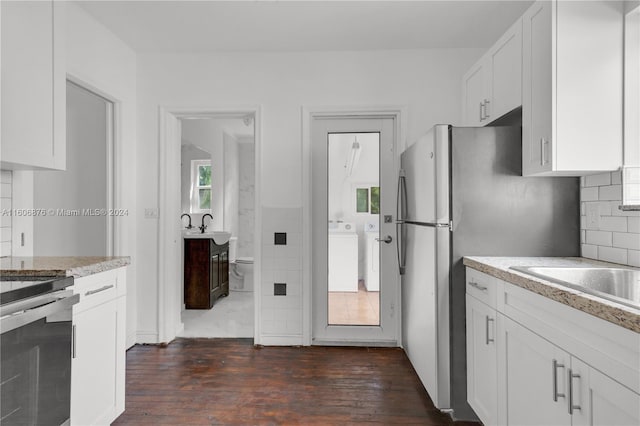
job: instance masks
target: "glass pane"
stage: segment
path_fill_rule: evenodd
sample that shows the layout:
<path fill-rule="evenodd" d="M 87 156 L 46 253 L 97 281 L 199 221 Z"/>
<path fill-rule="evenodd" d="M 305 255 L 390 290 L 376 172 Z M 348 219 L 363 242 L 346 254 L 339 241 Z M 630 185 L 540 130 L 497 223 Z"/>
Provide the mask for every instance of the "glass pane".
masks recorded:
<path fill-rule="evenodd" d="M 361 213 L 369 213 L 368 198 L 368 188 L 356 188 L 356 212 Z"/>
<path fill-rule="evenodd" d="M 210 186 L 211 184 L 211 166 L 209 165 L 201 165 L 199 166 L 198 167 L 198 186 Z"/>
<path fill-rule="evenodd" d="M 210 209 L 211 207 L 211 189 L 199 189 L 199 208 L 204 210 L 205 209 Z"/>
<path fill-rule="evenodd" d="M 380 188 L 376 186 L 377 187 L 371 187 L 371 214 L 379 214 L 380 212 Z"/>
<path fill-rule="evenodd" d="M 374 206 L 379 211 L 379 133 L 364 133 L 352 134 L 329 134 L 328 143 L 328 235 L 327 318 L 328 324 L 338 326 L 376 326 L 380 324 L 379 243 L 376 239 L 379 235 L 379 218 L 377 214 L 361 214 L 373 212 Z M 376 188 L 375 196 L 372 188 Z"/>

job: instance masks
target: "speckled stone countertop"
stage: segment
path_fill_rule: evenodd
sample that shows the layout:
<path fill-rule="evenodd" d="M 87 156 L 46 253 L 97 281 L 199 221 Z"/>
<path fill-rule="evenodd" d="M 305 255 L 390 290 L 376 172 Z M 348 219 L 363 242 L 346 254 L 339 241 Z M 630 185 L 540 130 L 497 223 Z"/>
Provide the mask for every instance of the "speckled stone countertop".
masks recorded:
<path fill-rule="evenodd" d="M 40 257 L 8 257 L 0 258 L 0 275 L 11 276 L 23 275 L 28 276 L 68 276 L 81 277 L 125 266 L 130 264 L 130 257 L 126 256 L 113 257 L 101 256 L 84 256 L 70 257 L 42 256 Z"/>
<path fill-rule="evenodd" d="M 553 300 L 590 314 L 640 334 L 640 311 L 608 300 L 517 271 L 509 268 L 515 266 L 593 266 L 638 269 L 632 267 L 576 257 L 486 257 L 470 256 L 463 259 L 464 265 L 513 284 Z"/>

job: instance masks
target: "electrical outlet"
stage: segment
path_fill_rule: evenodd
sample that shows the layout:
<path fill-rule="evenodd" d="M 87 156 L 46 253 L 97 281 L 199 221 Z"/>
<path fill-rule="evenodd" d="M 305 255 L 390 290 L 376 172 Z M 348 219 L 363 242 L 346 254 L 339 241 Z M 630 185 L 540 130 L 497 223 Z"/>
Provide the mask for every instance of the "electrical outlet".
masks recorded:
<path fill-rule="evenodd" d="M 587 221 L 586 225 L 588 229 L 600 229 L 600 218 L 599 205 L 596 203 L 586 203 L 586 221 Z"/>

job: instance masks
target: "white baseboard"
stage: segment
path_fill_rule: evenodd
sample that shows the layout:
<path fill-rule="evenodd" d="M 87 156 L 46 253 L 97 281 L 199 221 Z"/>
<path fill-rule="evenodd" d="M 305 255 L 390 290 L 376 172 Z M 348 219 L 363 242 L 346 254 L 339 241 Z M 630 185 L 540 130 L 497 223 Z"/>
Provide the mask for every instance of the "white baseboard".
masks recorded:
<path fill-rule="evenodd" d="M 158 333 L 156 332 L 151 332 L 141 331 L 143 332 L 138 332 L 137 335 L 136 343 L 141 344 L 155 344 L 160 343 L 158 339 Z"/>
<path fill-rule="evenodd" d="M 264 346 L 303 346 L 303 340 L 302 335 L 261 335 L 260 338 L 260 344 Z"/>

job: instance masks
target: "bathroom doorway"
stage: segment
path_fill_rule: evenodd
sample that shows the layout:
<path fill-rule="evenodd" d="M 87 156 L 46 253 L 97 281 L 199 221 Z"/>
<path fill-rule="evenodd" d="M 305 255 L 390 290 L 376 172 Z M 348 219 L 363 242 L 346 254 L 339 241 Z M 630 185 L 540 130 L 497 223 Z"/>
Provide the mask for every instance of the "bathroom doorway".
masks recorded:
<path fill-rule="evenodd" d="M 184 326 L 177 334 L 181 337 L 232 337 L 241 338 L 254 337 L 254 280 L 253 276 L 255 207 L 255 121 L 253 113 L 236 117 L 180 117 L 180 154 L 181 268 L 181 321 Z M 203 238 L 211 242 L 204 245 L 205 250 L 212 250 L 204 259 L 206 273 L 201 276 L 193 272 L 187 277 L 190 283 L 202 281 L 203 289 L 213 289 L 213 273 L 221 287 L 214 300 L 208 300 L 213 306 L 197 309 L 185 301 L 189 299 L 184 270 L 197 271 L 198 255 L 190 248 L 203 243 Z"/>

